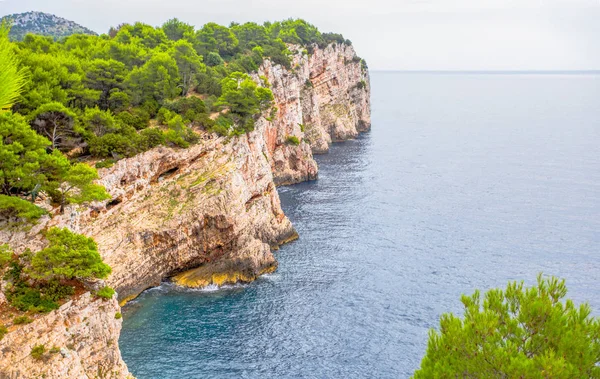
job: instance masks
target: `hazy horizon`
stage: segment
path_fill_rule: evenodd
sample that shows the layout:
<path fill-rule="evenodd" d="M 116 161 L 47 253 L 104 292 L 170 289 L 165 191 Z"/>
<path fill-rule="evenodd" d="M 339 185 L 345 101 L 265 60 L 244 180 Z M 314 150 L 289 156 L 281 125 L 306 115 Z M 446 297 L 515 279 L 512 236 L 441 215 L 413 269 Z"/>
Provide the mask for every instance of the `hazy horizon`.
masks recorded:
<path fill-rule="evenodd" d="M 0 0 L 0 16 L 31 11 L 47 12 L 74 21 L 99 33 L 106 33 L 111 26 L 139 21 L 157 26 L 171 18 L 176 17 L 199 28 L 207 22 L 215 22 L 225 25 L 235 22 L 255 21 L 259 23 L 290 18 L 302 18 L 316 25 L 324 32 L 341 33 L 353 42 L 359 55 L 365 58 L 374 71 L 600 71 L 600 44 L 595 43 L 600 31 L 600 0 L 402 0 L 398 1 L 374 0 L 368 3 L 353 1 L 331 0 L 326 2 L 314 0 L 290 3 L 273 0 L 244 1 L 240 0 L 206 0 L 201 4 L 188 0 L 173 0 L 166 2 L 155 0 L 106 0 L 102 2 L 85 3 L 80 0 L 57 0 L 51 3 L 44 0 Z"/>

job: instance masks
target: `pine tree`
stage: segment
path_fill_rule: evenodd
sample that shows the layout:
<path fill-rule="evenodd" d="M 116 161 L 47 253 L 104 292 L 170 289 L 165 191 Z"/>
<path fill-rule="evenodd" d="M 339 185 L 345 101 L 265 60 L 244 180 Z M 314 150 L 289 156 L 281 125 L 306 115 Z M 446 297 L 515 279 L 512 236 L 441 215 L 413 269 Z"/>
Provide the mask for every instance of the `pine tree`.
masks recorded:
<path fill-rule="evenodd" d="M 481 300 L 480 292 L 476 291 L 472 296 L 462 296 L 462 302 L 466 308 L 463 320 L 451 314 L 444 314 L 441 318 L 439 331 L 430 331 L 428 347 L 420 369 L 413 374 L 415 379 L 432 378 L 600 378 L 600 319 L 592 317 L 589 305 L 585 304 L 576 307 L 571 300 L 562 301 L 567 293 L 565 282 L 554 277 L 546 279 L 539 274 L 536 287 L 525 288 L 523 283 L 511 282 L 505 290 L 489 290 Z"/>
<path fill-rule="evenodd" d="M 6 111 L 12 107 L 13 103 L 17 100 L 26 81 L 25 71 L 18 67 L 19 62 L 13 49 L 13 45 L 9 41 L 8 36 L 10 29 L 7 23 L 3 22 L 0 26 L 0 112 Z"/>

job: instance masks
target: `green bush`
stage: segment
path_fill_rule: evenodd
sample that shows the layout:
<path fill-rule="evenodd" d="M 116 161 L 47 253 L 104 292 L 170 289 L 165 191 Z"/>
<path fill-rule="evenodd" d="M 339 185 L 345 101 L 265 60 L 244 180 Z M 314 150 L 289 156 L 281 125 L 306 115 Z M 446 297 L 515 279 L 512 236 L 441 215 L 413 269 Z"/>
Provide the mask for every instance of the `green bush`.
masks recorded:
<path fill-rule="evenodd" d="M 0 325 L 0 342 L 8 332 L 8 330 L 4 325 Z"/>
<path fill-rule="evenodd" d="M 99 137 L 94 137 L 89 141 L 90 151 L 93 155 L 106 158 L 111 157 L 115 154 L 122 157 L 129 157 L 139 153 L 138 144 L 138 134 L 128 134 L 128 135 L 113 133 L 109 133 Z"/>
<path fill-rule="evenodd" d="M 13 322 L 15 325 L 28 324 L 32 322 L 33 322 L 33 320 L 26 316 L 19 316 L 14 319 Z"/>
<path fill-rule="evenodd" d="M 122 314 L 121 312 L 117 312 L 115 315 L 115 319 L 120 319 L 122 318 Z"/>
<path fill-rule="evenodd" d="M 60 348 L 56 346 L 53 346 L 49 351 L 49 353 L 54 354 L 60 353 Z"/>
<path fill-rule="evenodd" d="M 172 101 L 165 102 L 164 107 L 171 111 L 176 113 L 187 119 L 190 122 L 194 122 L 198 121 L 201 116 L 207 114 L 208 110 L 203 100 L 195 96 L 188 97 L 182 97 Z"/>
<path fill-rule="evenodd" d="M 187 148 L 191 144 L 193 144 L 197 142 L 199 138 L 197 134 L 190 128 L 186 126 L 181 116 L 176 114 L 172 119 L 168 121 L 168 129 L 165 135 L 166 141 L 183 148 Z"/>
<path fill-rule="evenodd" d="M 39 360 L 43 359 L 46 349 L 44 345 L 36 345 L 31 351 L 31 355 L 34 359 Z"/>
<path fill-rule="evenodd" d="M 168 121 L 170 121 L 174 116 L 174 114 L 168 109 L 166 108 L 162 108 L 158 111 L 156 119 L 161 125 L 167 125 Z"/>
<path fill-rule="evenodd" d="M 0 270 L 4 268 L 12 259 L 13 255 L 13 253 L 8 244 L 4 244 L 0 245 Z"/>
<path fill-rule="evenodd" d="M 115 292 L 115 290 L 107 286 L 105 286 L 96 293 L 97 296 L 102 298 L 105 299 L 110 299 L 114 296 Z"/>
<path fill-rule="evenodd" d="M 462 300 L 465 310 L 463 319 L 450 314 L 442 314 L 439 331 L 430 331 L 427 352 L 421 363 L 421 368 L 414 373 L 415 378 L 600 378 L 600 319 L 592 316 L 591 308 L 586 304 L 576 307 L 571 300 L 562 301 L 568 292 L 564 281 L 553 278 L 545 279 L 539 274 L 536 287 L 525 288 L 523 283 L 511 282 L 505 290 L 495 289 L 488 291 L 483 298 L 478 290 L 471 296 L 463 295 Z"/>
<path fill-rule="evenodd" d="M 139 108 L 135 108 L 129 111 L 123 112 L 117 114 L 116 118 L 124 124 L 133 127 L 137 130 L 145 129 L 148 125 L 150 120 L 150 116 L 148 112 Z"/>
<path fill-rule="evenodd" d="M 29 311 L 35 313 L 46 313 L 59 308 L 59 305 L 54 301 L 42 295 L 40 289 L 29 287 L 23 284 L 20 284 L 7 294 L 7 299 L 11 305 L 21 311 Z"/>
<path fill-rule="evenodd" d="M 300 140 L 298 137 L 294 136 L 288 136 L 286 139 L 286 143 L 296 146 L 299 146 L 301 141 Z"/>
<path fill-rule="evenodd" d="M 75 293 L 75 289 L 73 286 L 65 285 L 61 284 L 58 280 L 51 280 L 45 284 L 41 287 L 41 291 L 44 297 L 52 301 L 58 302 L 59 301 L 73 295 Z"/>
<path fill-rule="evenodd" d="M 105 159 L 96 163 L 95 166 L 97 169 L 104 168 L 108 168 L 112 167 L 115 163 L 115 161 L 116 160 L 108 158 L 110 159 Z"/>
<path fill-rule="evenodd" d="M 30 202 L 14 196 L 0 195 L 0 216 L 1 216 L 7 219 L 17 219 L 26 222 L 34 222 L 47 213 L 46 211 Z"/>
<path fill-rule="evenodd" d="M 160 145 L 165 144 L 166 140 L 164 133 L 160 129 L 156 128 L 148 128 L 141 131 L 140 136 L 140 142 L 143 147 L 148 150 L 155 147 Z"/>
<path fill-rule="evenodd" d="M 50 242 L 48 247 L 36 253 L 33 257 L 31 264 L 31 273 L 34 278 L 53 279 L 57 278 L 70 279 L 106 278 L 111 271 L 111 268 L 103 262 L 101 257 L 97 250 L 97 244 L 93 239 L 79 234 L 74 233 L 67 229 L 53 228 L 46 233 L 46 237 Z"/>

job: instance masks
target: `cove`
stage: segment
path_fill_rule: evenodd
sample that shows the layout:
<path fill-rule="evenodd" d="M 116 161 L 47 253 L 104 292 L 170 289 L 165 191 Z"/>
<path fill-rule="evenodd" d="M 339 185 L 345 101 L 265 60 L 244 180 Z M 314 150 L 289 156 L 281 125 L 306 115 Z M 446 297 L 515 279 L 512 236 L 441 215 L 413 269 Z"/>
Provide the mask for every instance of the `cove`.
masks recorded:
<path fill-rule="evenodd" d="M 373 130 L 356 140 L 333 145 L 330 154 L 317 157 L 321 172 L 317 181 L 279 188 L 284 210 L 300 234 L 300 239 L 278 250 L 279 269 L 251 284 L 189 291 L 169 284 L 147 291 L 124 308 L 124 323 L 120 344 L 124 360 L 136 378 L 319 378 L 410 377 L 425 352 L 428 328 L 435 327 L 442 312 L 461 312 L 460 294 L 504 286 L 508 280 L 523 280 L 532 285 L 538 272 L 566 278 L 572 300 L 590 302 L 595 314 L 600 314 L 600 232 L 600 135 L 599 118 L 600 77 L 592 75 L 459 75 L 374 73 L 372 77 Z"/>

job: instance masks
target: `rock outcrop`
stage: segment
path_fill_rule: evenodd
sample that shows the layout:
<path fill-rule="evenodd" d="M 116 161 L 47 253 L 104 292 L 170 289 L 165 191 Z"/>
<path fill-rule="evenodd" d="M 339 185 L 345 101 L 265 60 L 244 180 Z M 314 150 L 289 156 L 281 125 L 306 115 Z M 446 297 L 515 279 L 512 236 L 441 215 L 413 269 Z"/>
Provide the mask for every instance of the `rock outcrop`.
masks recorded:
<path fill-rule="evenodd" d="M 312 153 L 326 153 L 332 141 L 353 138 L 370 128 L 370 89 L 368 73 L 351 46 L 334 44 L 324 49 L 315 48 L 311 55 L 294 46 L 289 47 L 295 52 L 291 71 L 266 61 L 255 76 L 256 81 L 266 78 L 271 84 L 277 108 L 276 114 L 259 119 L 253 132 L 230 139 L 204 133 L 200 143 L 184 150 L 161 147 L 118 162 L 113 167 L 100 170 L 100 182 L 112 196 L 111 200 L 85 207 L 70 206 L 65 214 L 44 219 L 29 231 L 0 230 L 0 241 L 7 242 L 17 253 L 27 248 L 37 250 L 45 246 L 39 231 L 53 226 L 66 227 L 95 238 L 103 259 L 114 269 L 106 282 L 117 291 L 120 303 L 134 298 L 146 289 L 160 284 L 161 280 L 171 278 L 181 285 L 196 286 L 253 280 L 263 273 L 273 271 L 277 264 L 270 250 L 297 237 L 297 233 L 282 210 L 276 186 L 316 179 L 319 170 Z M 113 317 L 119 309 L 115 301 L 104 302 L 92 299 L 88 293 L 29 325 L 11 330 L 0 343 L 1 353 L 0 377 L 38 377 L 44 371 L 48 377 L 75 378 L 97 377 L 100 371 L 107 377 L 121 378 L 129 375 L 116 345 L 121 323 Z M 71 344 L 76 347 L 86 345 L 49 358 L 48 362 L 33 361 L 29 354 L 33 345 L 43 344 L 62 347 Z"/>
<path fill-rule="evenodd" d="M 10 327 L 8 334 L 0 341 L 0 378 L 12 379 L 29 378 L 125 378 L 130 376 L 126 365 L 121 358 L 118 342 L 122 321 L 119 316 L 120 308 L 116 299 L 106 300 L 95 298 L 88 292 L 63 305 L 57 310 L 35 320 L 29 324 Z M 44 346 L 45 353 L 36 359 L 31 354 L 33 348 L 40 345 Z"/>

